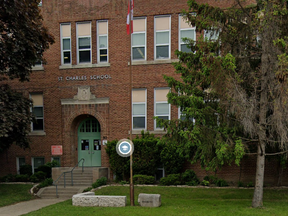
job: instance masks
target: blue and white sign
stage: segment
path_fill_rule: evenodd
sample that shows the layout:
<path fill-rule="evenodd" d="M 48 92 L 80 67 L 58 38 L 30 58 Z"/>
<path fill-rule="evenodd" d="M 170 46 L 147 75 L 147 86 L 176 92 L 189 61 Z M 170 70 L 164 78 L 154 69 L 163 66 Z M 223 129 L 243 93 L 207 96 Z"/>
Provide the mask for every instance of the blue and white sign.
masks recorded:
<path fill-rule="evenodd" d="M 134 147 L 133 142 L 127 139 L 123 139 L 119 141 L 116 146 L 116 150 L 119 155 L 123 157 L 127 157 L 131 155 L 132 153 L 133 155 Z"/>

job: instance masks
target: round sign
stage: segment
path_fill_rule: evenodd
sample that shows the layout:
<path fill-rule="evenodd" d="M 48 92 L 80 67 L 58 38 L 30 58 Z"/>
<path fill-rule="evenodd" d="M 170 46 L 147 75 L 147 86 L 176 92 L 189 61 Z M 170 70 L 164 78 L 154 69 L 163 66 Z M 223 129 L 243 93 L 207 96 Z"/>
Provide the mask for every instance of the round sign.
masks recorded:
<path fill-rule="evenodd" d="M 118 142 L 116 146 L 116 150 L 119 155 L 123 157 L 127 157 L 131 155 L 132 153 L 133 155 L 134 147 L 133 142 L 127 139 L 123 139 L 119 141 Z"/>

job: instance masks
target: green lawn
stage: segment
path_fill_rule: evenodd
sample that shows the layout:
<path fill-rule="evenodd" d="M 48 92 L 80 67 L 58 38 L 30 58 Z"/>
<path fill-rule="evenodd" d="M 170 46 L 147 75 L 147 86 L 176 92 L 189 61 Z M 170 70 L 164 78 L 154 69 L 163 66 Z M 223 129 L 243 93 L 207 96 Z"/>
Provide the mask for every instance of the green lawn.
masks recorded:
<path fill-rule="evenodd" d="M 0 184 L 0 207 L 1 207 L 13 204 L 18 202 L 25 201 L 29 200 L 34 199 L 34 196 L 29 193 L 29 191 L 32 187 L 32 185 L 30 184 Z"/>
<path fill-rule="evenodd" d="M 87 216 L 92 215 L 105 215 L 109 216 L 114 215 L 118 216 L 125 215 L 175 215 L 197 215 L 201 216 L 212 215 L 226 216 L 249 215 L 253 216 L 262 215 L 288 215 L 288 189 L 265 189 L 264 194 L 264 208 L 254 209 L 250 207 L 251 205 L 253 193 L 253 189 L 237 189 L 225 188 L 221 189 L 205 188 L 188 188 L 166 187 L 149 187 L 135 186 L 135 202 L 136 206 L 132 207 L 130 205 L 129 194 L 129 187 L 119 186 L 111 186 L 96 191 L 96 194 L 101 195 L 126 195 L 128 203 L 126 207 L 119 208 L 105 207 L 78 207 L 72 206 L 71 200 L 56 204 L 28 214 L 29 216 L 40 215 L 54 216 L 65 215 L 74 216 L 83 215 Z M 139 193 L 150 193 L 161 194 L 162 205 L 158 208 L 145 208 L 138 205 L 137 199 Z"/>

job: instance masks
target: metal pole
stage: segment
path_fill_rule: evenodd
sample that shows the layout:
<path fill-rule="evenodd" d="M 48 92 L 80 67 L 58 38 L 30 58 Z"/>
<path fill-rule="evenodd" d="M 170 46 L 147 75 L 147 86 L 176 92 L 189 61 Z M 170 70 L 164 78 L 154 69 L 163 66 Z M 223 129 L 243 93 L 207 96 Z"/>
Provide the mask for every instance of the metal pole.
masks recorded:
<path fill-rule="evenodd" d="M 131 46 L 132 48 L 131 32 L 132 28 L 131 23 L 131 11 L 132 7 L 131 0 L 127 0 L 129 1 L 129 9 L 130 7 L 129 16 L 129 37 L 130 43 L 129 47 L 130 57 L 130 63 L 129 67 L 130 71 L 130 92 L 129 96 L 130 102 L 129 101 L 130 107 L 130 139 L 132 142 L 132 63 Z M 134 194 L 133 175 L 133 158 L 131 153 L 130 158 L 130 202 L 131 206 L 134 206 Z"/>

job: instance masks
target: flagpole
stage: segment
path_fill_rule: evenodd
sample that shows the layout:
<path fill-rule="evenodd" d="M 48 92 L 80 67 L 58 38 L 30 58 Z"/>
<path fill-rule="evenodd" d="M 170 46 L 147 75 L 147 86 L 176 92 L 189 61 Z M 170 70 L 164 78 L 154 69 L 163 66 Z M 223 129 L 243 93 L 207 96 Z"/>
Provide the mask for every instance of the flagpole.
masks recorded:
<path fill-rule="evenodd" d="M 130 84 L 130 104 L 130 139 L 132 142 L 132 57 L 131 52 L 132 42 L 131 38 L 132 26 L 131 21 L 132 16 L 131 12 L 133 8 L 132 7 L 131 0 L 128 0 L 129 8 L 130 8 L 129 15 L 129 37 L 130 43 L 129 48 L 130 58 L 129 62 L 131 63 L 129 64 L 130 74 L 129 78 Z M 134 193 L 133 176 L 133 158 L 131 153 L 130 155 L 130 202 L 131 206 L 134 206 Z"/>

